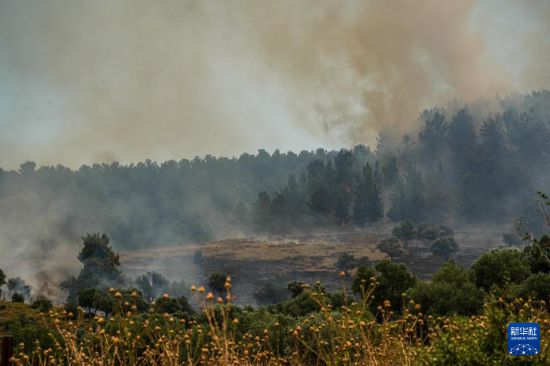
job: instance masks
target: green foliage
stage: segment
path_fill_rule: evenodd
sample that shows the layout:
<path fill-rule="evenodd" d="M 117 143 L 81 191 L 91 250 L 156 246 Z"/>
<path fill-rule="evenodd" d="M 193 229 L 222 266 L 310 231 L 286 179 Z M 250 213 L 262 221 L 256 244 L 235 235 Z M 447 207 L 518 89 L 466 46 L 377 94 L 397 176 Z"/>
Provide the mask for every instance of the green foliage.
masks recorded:
<path fill-rule="evenodd" d="M 24 303 L 25 299 L 25 297 L 21 294 L 17 292 L 13 292 L 11 297 L 11 301 L 15 303 Z"/>
<path fill-rule="evenodd" d="M 510 303 L 490 298 L 486 303 L 480 316 L 470 318 L 456 317 L 435 319 L 431 325 L 433 331 L 429 339 L 429 346 L 421 350 L 421 354 L 417 362 L 422 365 L 549 365 L 550 359 L 548 337 L 541 337 L 541 351 L 539 355 L 522 357 L 508 355 L 506 349 L 506 333 L 507 325 L 511 322 L 537 322 L 549 316 L 547 311 L 542 304 L 529 301 L 525 302 L 518 299 Z"/>
<path fill-rule="evenodd" d="M 330 292 L 322 285 L 318 282 L 312 286 L 295 282 L 291 286 L 290 282 L 288 287 L 294 290 L 292 298 L 272 306 L 269 310 L 294 317 L 300 317 L 321 310 L 321 303 L 329 304 L 334 308 L 340 308 L 343 304 L 343 298 L 341 293 L 334 293 Z M 300 288 L 300 292 L 298 292 L 298 285 Z"/>
<path fill-rule="evenodd" d="M 448 126 L 442 111 L 436 109 L 434 113 L 430 117 L 425 111 L 424 115 L 425 119 L 425 124 L 419 132 L 418 137 L 420 145 L 420 152 L 425 161 L 432 162 L 435 160 L 430 157 L 438 157 L 442 155 L 446 148 L 446 139 Z M 428 164 L 428 168 L 432 168 L 433 164 Z"/>
<path fill-rule="evenodd" d="M 361 174 L 358 178 L 355 187 L 355 196 L 353 210 L 353 216 L 356 224 L 361 225 L 367 222 L 375 222 L 381 219 L 384 215 L 384 210 L 379 188 L 374 180 L 371 166 L 367 163 L 363 168 Z"/>
<path fill-rule="evenodd" d="M 443 282 L 426 283 L 420 282 L 407 293 L 415 302 L 421 305 L 421 309 L 428 314 L 438 316 L 442 316 L 455 314 L 462 315 L 473 315 L 477 314 L 481 311 L 483 303 L 483 292 L 470 283 L 467 283 L 458 288 L 451 284 Z"/>
<path fill-rule="evenodd" d="M 94 233 L 96 234 L 88 234 L 82 238 L 83 242 L 83 247 L 77 258 L 84 264 L 77 278 L 72 277 L 62 283 L 62 288 L 69 290 L 67 303 L 76 303 L 79 291 L 94 288 L 104 290 L 110 287 L 117 287 L 124 282 L 123 278 L 119 269 L 120 262 L 119 255 L 109 246 L 109 239 L 106 234 Z"/>
<path fill-rule="evenodd" d="M 78 305 L 90 313 L 96 313 L 97 311 L 101 311 L 107 314 L 111 313 L 113 310 L 113 306 L 114 302 L 112 297 L 108 294 L 95 288 L 88 289 L 82 290 L 78 292 Z"/>
<path fill-rule="evenodd" d="M 421 174 L 417 168 L 411 164 L 407 164 L 404 168 L 403 174 L 403 178 L 398 180 L 392 192 L 392 199 L 391 206 L 386 215 L 393 221 L 410 220 L 421 220 L 425 218 L 426 214 L 426 200 L 424 190 L 424 184 Z"/>
<path fill-rule="evenodd" d="M 272 305 L 283 301 L 288 299 L 288 289 L 286 288 L 275 285 L 271 282 L 265 284 L 255 291 L 253 295 L 257 303 L 261 305 Z"/>
<path fill-rule="evenodd" d="M 373 266 L 363 267 L 359 267 L 355 276 L 352 283 L 352 289 L 354 293 L 361 295 L 366 291 L 369 286 L 371 282 L 376 280 L 376 271 Z"/>
<path fill-rule="evenodd" d="M 29 352 L 35 347 L 37 343 L 42 347 L 46 348 L 51 347 L 53 348 L 58 334 L 56 330 L 49 327 L 39 318 L 38 310 L 32 309 L 29 306 L 22 303 L 4 303 L 0 302 L 0 336 L 5 335 L 10 335 L 14 337 L 15 344 L 23 343 L 25 351 Z"/>
<path fill-rule="evenodd" d="M 431 245 L 430 249 L 433 254 L 439 256 L 443 257 L 445 260 L 449 260 L 450 256 L 458 250 L 458 245 L 455 240 L 451 237 L 441 237 L 434 240 Z"/>
<path fill-rule="evenodd" d="M 305 284 L 303 282 L 297 281 L 290 281 L 287 285 L 287 289 L 290 291 L 292 299 L 293 298 L 295 298 L 303 292 Z"/>
<path fill-rule="evenodd" d="M 346 272 L 352 268 L 354 264 L 355 260 L 355 256 L 346 252 L 341 254 L 336 262 L 336 268 L 340 270 Z"/>
<path fill-rule="evenodd" d="M 306 230 L 329 226 L 361 224 L 368 204 L 362 207 L 363 198 L 358 199 L 366 190 L 357 190 L 358 183 L 364 184 L 363 169 L 368 162 L 372 168 L 372 179 L 381 196 L 392 196 L 387 216 L 396 222 L 408 219 L 418 221 L 431 220 L 486 224 L 510 222 L 518 208 L 529 208 L 520 215 L 529 220 L 529 232 L 539 237 L 543 221 L 527 192 L 547 181 L 544 176 L 550 169 L 550 128 L 548 122 L 549 90 L 497 100 L 504 110 L 487 119 L 474 108 L 431 109 L 422 114 L 418 139 L 406 135 L 400 147 L 386 134 L 381 134 L 379 148 L 375 153 L 360 145 L 347 151 L 318 150 L 286 153 L 261 151 L 232 158 L 207 156 L 190 160 L 157 162 L 147 161 L 126 165 L 120 163 L 85 165 L 74 171 L 62 166 L 38 166 L 31 162 L 23 163 L 18 171 L 1 171 L 0 185 L 15 189 L 0 191 L 0 198 L 13 199 L 13 205 L 2 205 L 6 225 L 22 225 L 22 232 L 36 232 L 38 213 L 63 204 L 62 222 L 65 230 L 55 231 L 61 238 L 42 230 L 37 234 L 45 249 L 51 249 L 61 240 L 74 240 L 75 223 L 93 223 L 97 227 L 108 229 L 110 237 L 117 248 L 142 248 L 173 242 L 195 242 L 215 239 L 227 226 L 246 233 Z M 15 236 L 16 246 L 24 239 Z M 200 210 L 206 203 L 209 210 Z M 29 201 L 24 197 L 36 197 Z"/>
<path fill-rule="evenodd" d="M 466 282 L 467 283 L 471 282 L 471 275 L 470 271 L 464 268 L 452 261 L 448 261 L 443 264 L 433 276 L 433 283 L 447 283 L 457 287 L 463 286 Z"/>
<path fill-rule="evenodd" d="M 469 271 L 451 261 L 443 264 L 442 266 L 434 275 L 432 283 L 420 282 L 408 292 L 409 296 L 417 303 L 421 305 L 421 310 L 427 313 L 440 316 L 456 314 L 461 315 L 474 315 L 481 312 L 483 303 L 484 296 L 483 291 L 476 287 L 471 281 L 471 277 Z"/>
<path fill-rule="evenodd" d="M 520 297 L 526 298 L 530 297 L 534 299 L 538 299 L 546 301 L 550 303 L 550 274 L 546 273 L 535 273 L 530 276 L 518 286 L 517 290 L 517 296 L 522 296 Z"/>
<path fill-rule="evenodd" d="M 6 280 L 5 282 L 6 276 L 4 272 L 3 272 L 1 268 L 0 269 L 0 298 L 2 294 L 2 290 L 1 288 L 5 283 L 6 285 Z"/>
<path fill-rule="evenodd" d="M 31 308 L 39 310 L 41 312 L 46 313 L 53 308 L 53 305 L 51 300 L 46 297 L 42 295 L 38 295 L 31 303 Z"/>
<path fill-rule="evenodd" d="M 177 315 L 180 317 L 188 316 L 194 314 L 194 311 L 190 304 L 185 296 L 176 297 L 162 296 L 155 301 L 154 308 L 155 312 L 162 314 L 166 313 L 171 314 Z"/>
<path fill-rule="evenodd" d="M 441 237 L 452 237 L 454 233 L 451 229 L 443 225 L 422 224 L 417 227 L 417 235 L 419 239 L 430 240 L 435 240 Z"/>
<path fill-rule="evenodd" d="M 472 268 L 475 285 L 488 291 L 493 285 L 499 287 L 504 288 L 509 284 L 515 283 L 518 284 L 525 280 L 530 274 L 530 270 L 528 262 L 524 254 L 519 250 L 507 248 L 495 249 L 484 254 L 473 263 Z"/>
<path fill-rule="evenodd" d="M 384 185 L 390 187 L 394 185 L 398 178 L 399 174 L 398 159 L 394 156 L 389 156 L 384 162 L 381 167 L 381 171 Z"/>
<path fill-rule="evenodd" d="M 525 247 L 524 251 L 530 266 L 531 271 L 535 273 L 540 272 L 546 273 L 550 273 L 550 235 L 545 234 L 539 239 L 533 240 L 531 244 Z"/>
<path fill-rule="evenodd" d="M 396 237 L 406 243 L 406 242 L 415 238 L 416 238 L 416 231 L 414 223 L 410 220 L 406 220 L 401 222 L 398 226 L 395 226 L 392 230 L 392 235 Z"/>
<path fill-rule="evenodd" d="M 416 284 L 416 278 L 409 271 L 405 265 L 396 263 L 388 260 L 382 260 L 373 267 L 367 268 L 363 267 L 358 270 L 352 284 L 352 288 L 355 293 L 362 294 L 371 282 L 371 278 L 374 277 L 376 281 L 376 286 L 373 293 L 373 302 L 370 304 L 373 310 L 384 301 L 389 299 L 391 308 L 396 311 L 401 311 L 403 299 L 402 297 L 404 293 Z"/>
<path fill-rule="evenodd" d="M 382 252 L 387 254 L 392 259 L 402 253 L 402 249 L 401 244 L 398 238 L 397 238 L 393 236 L 392 237 L 381 240 L 381 241 L 377 246 L 378 249 Z"/>
<path fill-rule="evenodd" d="M 264 191 L 258 193 L 258 195 L 252 206 L 253 222 L 257 231 L 261 232 L 265 232 L 270 230 L 270 226 L 273 219 L 271 209 L 271 200 L 268 193 Z"/>
<path fill-rule="evenodd" d="M 214 292 L 220 295 L 224 293 L 225 291 L 225 286 L 227 275 L 226 273 L 220 272 L 215 272 L 210 275 L 207 282 L 210 289 Z"/>

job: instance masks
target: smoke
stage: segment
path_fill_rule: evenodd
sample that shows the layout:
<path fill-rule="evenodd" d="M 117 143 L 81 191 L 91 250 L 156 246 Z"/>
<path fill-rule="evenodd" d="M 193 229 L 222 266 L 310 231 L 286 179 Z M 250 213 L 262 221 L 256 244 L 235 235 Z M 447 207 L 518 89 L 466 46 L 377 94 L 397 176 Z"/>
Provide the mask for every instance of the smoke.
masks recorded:
<path fill-rule="evenodd" d="M 167 0 L 160 2 L 122 0 L 29 2 L 5 0 L 0 2 L 0 73 L 0 122 L 3 132 L 0 144 L 3 166 L 13 167 L 26 159 L 43 163 L 60 163 L 75 167 L 83 163 L 117 160 L 127 162 L 146 159 L 162 160 L 208 154 L 231 155 L 260 148 L 292 150 L 322 146 L 330 148 L 353 143 L 372 143 L 382 128 L 403 132 L 415 128 L 415 118 L 423 108 L 457 99 L 468 102 L 478 97 L 548 86 L 549 5 L 541 2 L 503 4 L 499 2 L 385 1 L 259 1 L 247 0 L 224 2 Z"/>

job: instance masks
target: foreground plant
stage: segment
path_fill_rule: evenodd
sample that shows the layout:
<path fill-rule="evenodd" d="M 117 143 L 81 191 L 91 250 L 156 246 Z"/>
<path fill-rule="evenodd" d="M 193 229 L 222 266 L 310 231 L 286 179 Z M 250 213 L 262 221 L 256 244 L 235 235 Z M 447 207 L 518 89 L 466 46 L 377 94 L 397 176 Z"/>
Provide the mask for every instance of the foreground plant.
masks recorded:
<path fill-rule="evenodd" d="M 244 310 L 232 304 L 231 278 L 226 278 L 223 297 L 217 297 L 201 288 L 191 288 L 202 308 L 202 313 L 191 317 L 184 314 L 180 317 L 157 311 L 172 300 L 167 294 L 151 305 L 149 313 L 140 312 L 135 302 L 140 294 L 133 291 L 128 298 L 121 292 L 112 289 L 112 295 L 116 299 L 115 310 L 109 318 L 99 315 L 89 319 L 81 309 L 75 314 L 57 308 L 42 316 L 42 322 L 51 330 L 50 335 L 54 345 L 46 348 L 37 343 L 26 353 L 24 343 L 18 346 L 12 362 L 16 365 L 210 365 L 408 365 L 500 365 L 524 363 L 538 365 L 550 364 L 550 319 L 546 302 L 519 299 L 509 300 L 493 297 L 488 300 L 481 315 L 469 317 L 434 317 L 423 314 L 420 305 L 403 297 L 403 305 L 399 314 L 393 311 L 396 307 L 386 300 L 372 312 L 373 292 L 377 286 L 376 277 L 362 282 L 360 299 L 348 298 L 345 287 L 342 306 L 333 306 L 319 284 L 312 286 L 304 285 L 303 291 L 315 302 L 320 310 L 304 317 L 291 318 L 261 310 Z M 506 354 L 506 325 L 512 321 L 534 321 L 541 324 L 542 344 L 540 356 L 515 358 Z"/>

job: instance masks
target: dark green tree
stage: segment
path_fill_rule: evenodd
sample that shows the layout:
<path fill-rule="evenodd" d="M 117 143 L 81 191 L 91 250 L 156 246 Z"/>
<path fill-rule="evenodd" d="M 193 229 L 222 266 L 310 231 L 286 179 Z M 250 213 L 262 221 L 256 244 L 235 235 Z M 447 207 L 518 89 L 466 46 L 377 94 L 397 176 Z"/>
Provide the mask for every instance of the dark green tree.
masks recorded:
<path fill-rule="evenodd" d="M 83 243 L 83 247 L 78 256 L 79 261 L 84 265 L 78 276 L 70 278 L 62 284 L 62 288 L 67 289 L 69 293 L 67 303 L 74 304 L 77 300 L 79 291 L 94 288 L 104 290 L 110 287 L 119 287 L 124 284 L 124 280 L 118 267 L 120 263 L 119 255 L 113 250 L 109 244 L 109 239 L 106 234 L 94 233 L 82 237 Z"/>
<path fill-rule="evenodd" d="M 355 158 L 351 151 L 342 148 L 338 153 L 334 160 L 335 171 L 334 182 L 331 186 L 329 182 L 329 187 L 333 188 L 332 193 L 334 200 L 333 214 L 340 225 L 345 225 L 350 221 L 352 205 L 354 197 L 353 191 L 356 178 L 355 164 L 356 164 Z"/>
<path fill-rule="evenodd" d="M 99 310 L 109 315 L 113 310 L 113 298 L 107 293 L 98 289 L 94 288 L 88 288 L 78 292 L 78 305 L 84 309 L 90 314 L 96 314 Z"/>
<path fill-rule="evenodd" d="M 436 282 L 432 283 L 420 282 L 407 293 L 417 304 L 420 304 L 422 313 L 438 316 L 460 315 L 469 316 L 478 314 L 482 310 L 483 304 L 483 292 L 471 283 L 465 283 L 458 287 L 445 282 Z"/>
<path fill-rule="evenodd" d="M 494 249 L 484 254 L 475 261 L 472 266 L 473 277 L 476 285 L 488 291 L 493 286 L 504 288 L 510 284 L 518 284 L 525 280 L 530 274 L 530 268 L 526 257 L 521 251 L 510 248 L 504 248 L 500 249 Z"/>
<path fill-rule="evenodd" d="M 447 283 L 457 287 L 463 286 L 466 283 L 471 282 L 471 275 L 470 271 L 457 264 L 453 261 L 447 261 L 440 267 L 433 277 L 433 282 L 440 283 Z"/>
<path fill-rule="evenodd" d="M 396 237 L 401 240 L 406 247 L 409 241 L 415 239 L 417 234 L 414 223 L 410 220 L 403 221 L 392 229 L 392 235 Z"/>
<path fill-rule="evenodd" d="M 307 172 L 306 176 L 308 197 L 307 202 L 307 206 L 311 212 L 317 219 L 317 221 L 325 222 L 329 219 L 334 207 L 334 198 L 331 192 L 335 189 L 333 183 L 335 174 L 330 161 L 325 164 L 322 160 L 316 160 L 307 165 Z"/>
<path fill-rule="evenodd" d="M 45 296 L 44 295 L 40 295 L 38 296 L 32 300 L 31 307 L 32 309 L 36 309 L 40 311 L 41 312 L 46 313 L 51 309 L 53 308 L 53 304 L 52 301 Z"/>
<path fill-rule="evenodd" d="M 215 293 L 221 296 L 225 291 L 225 285 L 227 277 L 227 274 L 222 272 L 215 272 L 210 275 L 207 282 L 210 289 Z"/>
<path fill-rule="evenodd" d="M 182 316 L 189 316 L 195 313 L 195 312 L 185 296 L 174 297 L 166 296 L 162 296 L 155 301 L 155 311 L 162 314 L 165 313 L 177 315 Z"/>
<path fill-rule="evenodd" d="M 550 273 L 535 273 L 530 276 L 523 282 L 519 286 L 517 292 L 517 296 L 525 298 L 531 297 L 531 298 L 540 300 L 549 301 L 550 297 Z"/>
<path fill-rule="evenodd" d="M 363 168 L 360 176 L 358 177 L 355 190 L 355 200 L 353 208 L 353 216 L 356 223 L 362 225 L 366 222 L 375 222 L 381 219 L 384 214 L 383 209 L 383 205 L 379 189 L 374 180 L 370 165 L 367 163 Z"/>
<path fill-rule="evenodd" d="M 411 165 L 409 165 L 404 172 L 404 177 L 398 181 L 393 191 L 391 207 L 387 214 L 390 219 L 394 221 L 409 220 L 423 220 L 426 215 L 426 210 L 424 190 L 424 185 L 419 171 Z"/>
<path fill-rule="evenodd" d="M 2 290 L 1 288 L 5 283 L 6 285 L 6 280 L 5 282 L 6 276 L 4 272 L 3 272 L 1 268 L 0 269 L 0 298 L 2 294 Z"/>
<path fill-rule="evenodd" d="M 405 265 L 396 263 L 388 260 L 383 260 L 376 264 L 373 268 L 359 269 L 357 275 L 354 279 L 352 287 L 355 293 L 362 294 L 361 288 L 370 285 L 371 277 L 375 277 L 377 284 L 373 293 L 374 298 L 370 307 L 374 310 L 386 300 L 390 300 L 390 307 L 396 311 L 400 311 L 402 307 L 402 296 L 406 291 L 414 286 L 416 282 L 415 276 L 409 271 Z"/>
<path fill-rule="evenodd" d="M 458 249 L 458 245 L 453 237 L 442 237 L 435 239 L 432 243 L 430 247 L 431 252 L 435 255 L 440 256 L 444 258 L 444 260 L 448 261 L 451 255 L 455 253 Z"/>
<path fill-rule="evenodd" d="M 290 281 L 287 285 L 288 292 L 289 290 L 293 299 L 294 298 L 301 294 L 304 290 L 304 283 L 299 281 Z"/>
<path fill-rule="evenodd" d="M 384 162 L 381 168 L 382 175 L 385 188 L 386 187 L 390 187 L 394 185 L 399 175 L 398 161 L 395 156 L 389 156 Z"/>
<path fill-rule="evenodd" d="M 420 144 L 420 151 L 422 160 L 428 169 L 432 169 L 436 160 L 432 157 L 442 157 L 446 149 L 447 133 L 448 127 L 443 112 L 444 111 L 436 110 L 434 111 L 427 111 L 423 113 L 423 117 L 425 120 L 425 124 L 421 129 L 418 135 L 418 139 Z"/>
<path fill-rule="evenodd" d="M 13 292 L 11 299 L 12 302 L 17 303 L 24 303 L 25 299 L 25 297 L 21 294 L 17 292 Z"/>
<path fill-rule="evenodd" d="M 377 246 L 377 249 L 384 253 L 385 253 L 393 260 L 394 258 L 402 253 L 402 249 L 401 244 L 398 238 L 397 238 L 393 236 L 392 237 L 383 239 Z"/>
<path fill-rule="evenodd" d="M 477 136 L 475 130 L 473 115 L 470 112 L 468 108 L 460 108 L 453 117 L 452 121 L 449 126 L 448 133 L 448 142 L 453 155 L 454 164 L 460 164 L 459 168 L 460 168 L 459 174 L 469 168 L 468 165 L 472 160 L 477 148 Z"/>
<path fill-rule="evenodd" d="M 288 299 L 288 292 L 286 288 L 274 285 L 272 282 L 268 282 L 256 290 L 253 295 L 257 303 L 261 305 L 271 305 L 279 303 Z"/>
<path fill-rule="evenodd" d="M 252 206 L 252 220 L 256 230 L 260 232 L 268 232 L 272 229 L 273 212 L 272 214 L 271 200 L 268 193 L 262 190 L 258 195 Z"/>
<path fill-rule="evenodd" d="M 336 266 L 338 270 L 343 271 L 347 274 L 349 270 L 355 267 L 355 263 L 356 261 L 355 256 L 346 252 L 341 254 L 338 258 L 336 262 Z"/>

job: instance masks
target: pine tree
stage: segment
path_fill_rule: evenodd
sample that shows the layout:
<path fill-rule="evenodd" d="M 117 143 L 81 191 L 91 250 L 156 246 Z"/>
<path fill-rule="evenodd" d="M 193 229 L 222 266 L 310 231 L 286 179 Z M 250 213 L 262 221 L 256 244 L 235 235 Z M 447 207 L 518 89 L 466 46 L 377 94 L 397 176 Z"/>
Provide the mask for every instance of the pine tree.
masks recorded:
<path fill-rule="evenodd" d="M 84 246 L 78 256 L 79 261 L 84 265 L 77 278 L 73 277 L 63 283 L 62 288 L 69 290 L 68 303 L 76 303 L 77 295 L 80 290 L 95 288 L 102 290 L 111 287 L 116 287 L 123 284 L 124 280 L 118 266 L 120 266 L 120 259 L 118 254 L 113 250 L 109 244 L 109 237 L 105 234 L 96 233 L 94 234 L 88 234 L 82 238 Z"/>
<path fill-rule="evenodd" d="M 383 205 L 380 195 L 380 191 L 376 183 L 375 183 L 372 170 L 368 163 L 362 168 L 362 173 L 357 180 L 355 194 L 355 200 L 353 210 L 354 219 L 357 224 L 362 225 L 366 222 L 373 222 L 377 221 L 383 217 Z"/>
<path fill-rule="evenodd" d="M 258 195 L 252 206 L 252 220 L 256 229 L 262 232 L 270 231 L 271 227 L 271 223 L 273 218 L 271 200 L 268 193 L 262 190 Z"/>
<path fill-rule="evenodd" d="M 423 220 L 426 215 L 426 208 L 424 192 L 424 187 L 421 174 L 411 165 L 407 167 L 403 178 L 399 179 L 393 192 L 391 209 L 388 212 L 388 217 L 394 221 L 400 221 L 409 219 L 418 222 Z"/>
<path fill-rule="evenodd" d="M 420 131 L 418 135 L 420 146 L 420 150 L 423 162 L 430 170 L 433 166 L 433 156 L 440 158 L 445 151 L 446 143 L 447 129 L 448 127 L 443 114 L 442 111 L 436 110 L 432 117 L 425 117 L 426 119 L 425 126 Z"/>

